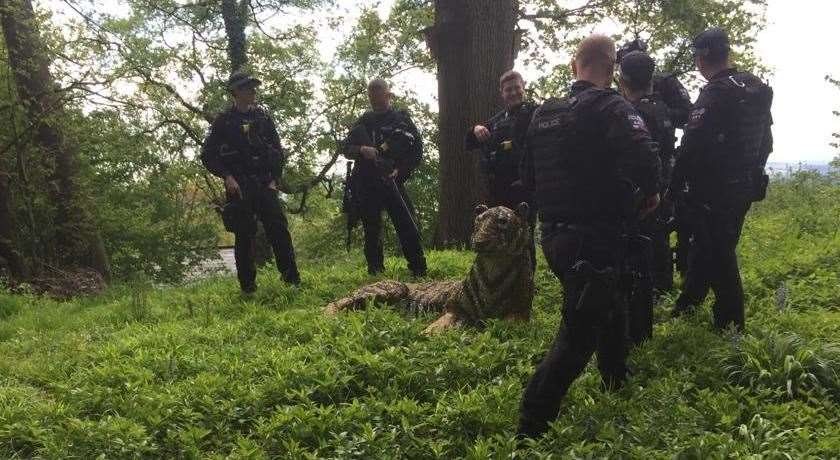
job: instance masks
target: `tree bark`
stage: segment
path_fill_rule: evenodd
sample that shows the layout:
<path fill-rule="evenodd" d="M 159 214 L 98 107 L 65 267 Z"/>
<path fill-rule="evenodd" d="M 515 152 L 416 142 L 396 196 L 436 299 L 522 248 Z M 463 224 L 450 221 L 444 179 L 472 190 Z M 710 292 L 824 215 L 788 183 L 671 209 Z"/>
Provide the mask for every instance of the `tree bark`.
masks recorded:
<path fill-rule="evenodd" d="M 241 4 L 236 0 L 222 0 L 222 12 L 228 44 L 227 47 L 228 56 L 232 73 L 242 69 L 248 63 L 247 50 L 247 40 L 245 30 L 247 19 L 248 5 L 247 1 L 243 0 Z"/>
<path fill-rule="evenodd" d="M 29 270 L 25 259 L 19 251 L 16 236 L 17 227 L 14 212 L 11 206 L 11 195 L 9 187 L 9 175 L 0 169 L 0 260 L 5 261 L 12 279 L 19 281 L 26 280 L 29 276 Z"/>
<path fill-rule="evenodd" d="M 49 69 L 49 62 L 38 29 L 31 0 L 0 0 L 0 15 L 10 66 L 14 75 L 18 98 L 26 110 L 29 122 L 34 127 L 32 142 L 51 163 L 52 169 L 49 173 L 48 193 L 55 208 L 55 241 L 56 253 L 51 255 L 55 262 L 67 267 L 78 266 L 96 270 L 107 280 L 110 274 L 110 268 L 102 239 L 89 210 L 90 206 L 78 191 L 78 147 L 64 135 L 60 123 L 67 118 L 58 88 Z"/>
<path fill-rule="evenodd" d="M 434 241 L 437 246 L 468 245 L 472 228 L 474 207 L 487 199 L 486 180 L 479 175 L 477 155 L 465 153 L 463 136 L 470 127 L 488 118 L 502 107 L 497 77 L 513 67 L 515 32 L 518 5 L 516 0 L 435 0 L 435 26 L 430 32 L 430 43 L 437 60 L 439 101 L 440 161 L 439 185 L 440 213 Z"/>

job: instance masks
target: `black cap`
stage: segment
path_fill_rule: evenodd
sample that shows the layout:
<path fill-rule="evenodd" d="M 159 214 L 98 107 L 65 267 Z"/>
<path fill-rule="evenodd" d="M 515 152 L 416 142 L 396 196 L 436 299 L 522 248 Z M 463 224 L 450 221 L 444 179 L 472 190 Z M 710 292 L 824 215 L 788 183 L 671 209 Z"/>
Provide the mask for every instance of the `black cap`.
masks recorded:
<path fill-rule="evenodd" d="M 621 63 L 624 58 L 631 53 L 636 51 L 647 52 L 647 43 L 639 38 L 637 38 L 629 42 L 628 42 L 620 47 L 617 52 L 617 62 Z"/>
<path fill-rule="evenodd" d="M 699 56 L 703 57 L 722 58 L 727 57 L 730 49 L 728 34 L 722 28 L 711 28 L 701 33 L 695 37 L 692 46 L 692 52 L 695 57 Z"/>
<path fill-rule="evenodd" d="M 251 85 L 255 87 L 261 84 L 261 80 L 254 77 L 249 73 L 244 71 L 238 71 L 231 74 L 228 80 L 227 84 L 228 90 L 233 90 L 247 85 Z"/>
<path fill-rule="evenodd" d="M 652 79 L 655 68 L 655 61 L 647 54 L 640 51 L 634 51 L 624 56 L 619 66 L 620 75 L 622 79 L 635 86 L 642 86 L 648 84 Z"/>

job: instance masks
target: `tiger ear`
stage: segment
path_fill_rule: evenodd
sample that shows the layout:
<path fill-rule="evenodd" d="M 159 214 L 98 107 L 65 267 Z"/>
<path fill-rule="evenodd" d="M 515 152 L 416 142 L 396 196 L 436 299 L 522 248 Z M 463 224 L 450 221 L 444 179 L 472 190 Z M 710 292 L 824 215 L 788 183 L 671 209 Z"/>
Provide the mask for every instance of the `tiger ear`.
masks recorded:
<path fill-rule="evenodd" d="M 474 215 L 477 216 L 481 215 L 489 209 L 486 205 L 482 204 L 479 204 L 474 210 Z"/>
<path fill-rule="evenodd" d="M 525 220 L 528 220 L 528 217 L 530 213 L 530 206 L 525 202 L 521 202 L 517 207 L 516 214 L 520 217 Z"/>

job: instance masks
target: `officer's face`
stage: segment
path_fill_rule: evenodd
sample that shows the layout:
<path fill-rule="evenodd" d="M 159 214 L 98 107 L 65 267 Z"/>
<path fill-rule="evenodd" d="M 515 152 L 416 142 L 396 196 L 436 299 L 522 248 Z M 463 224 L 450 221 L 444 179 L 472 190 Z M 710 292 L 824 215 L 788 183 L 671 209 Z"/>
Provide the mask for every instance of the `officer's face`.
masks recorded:
<path fill-rule="evenodd" d="M 233 90 L 233 95 L 238 105 L 243 105 L 245 106 L 254 104 L 256 97 L 256 85 L 244 85 Z"/>
<path fill-rule="evenodd" d="M 381 88 L 372 88 L 368 90 L 368 95 L 371 107 L 377 111 L 382 111 L 387 109 L 390 105 L 391 98 L 391 94 L 389 90 Z"/>
<path fill-rule="evenodd" d="M 504 83 L 501 88 L 501 93 L 504 103 L 508 108 L 512 108 L 522 103 L 524 99 L 525 92 L 524 83 L 522 80 L 517 78 L 518 79 L 509 80 Z"/>

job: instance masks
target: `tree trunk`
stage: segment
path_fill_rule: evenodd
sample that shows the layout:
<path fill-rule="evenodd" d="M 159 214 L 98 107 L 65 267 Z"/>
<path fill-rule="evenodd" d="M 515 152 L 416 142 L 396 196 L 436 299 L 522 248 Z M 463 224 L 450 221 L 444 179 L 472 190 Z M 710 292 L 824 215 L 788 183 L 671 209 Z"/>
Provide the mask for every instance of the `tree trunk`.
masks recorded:
<path fill-rule="evenodd" d="M 6 264 L 12 279 L 19 281 L 25 280 L 29 277 L 29 273 L 26 261 L 18 249 L 16 234 L 17 229 L 14 211 L 11 206 L 11 196 L 9 186 L 9 175 L 0 169 L 0 257 Z"/>
<path fill-rule="evenodd" d="M 51 256 L 54 262 L 66 267 L 79 266 L 96 270 L 107 280 L 110 274 L 109 264 L 101 236 L 93 222 L 89 204 L 80 195 L 77 182 L 78 164 L 78 147 L 64 137 L 60 123 L 66 119 L 66 113 L 55 82 L 48 67 L 49 62 L 39 34 L 31 0 L 0 0 L 0 16 L 11 69 L 14 75 L 18 97 L 27 112 L 29 122 L 34 127 L 32 142 L 53 165 L 49 175 L 48 193 L 55 208 L 55 239 L 56 253 Z"/>
<path fill-rule="evenodd" d="M 245 28 L 247 21 L 248 3 L 244 1 L 240 4 L 235 0 L 222 0 L 222 12 L 228 44 L 227 49 L 230 65 L 231 72 L 236 72 L 246 65 L 248 60 L 247 55 L 247 42 Z"/>
<path fill-rule="evenodd" d="M 513 67 L 515 32 L 518 5 L 516 0 L 435 0 L 435 26 L 431 32 L 430 43 L 438 65 L 440 156 L 439 190 L 440 212 L 434 243 L 439 246 L 468 245 L 472 227 L 474 206 L 487 199 L 486 179 L 479 175 L 477 156 L 464 151 L 464 135 L 470 127 L 488 118 L 502 107 L 497 77 Z"/>

